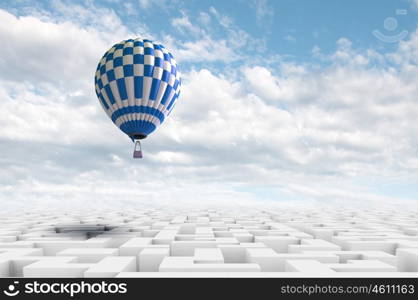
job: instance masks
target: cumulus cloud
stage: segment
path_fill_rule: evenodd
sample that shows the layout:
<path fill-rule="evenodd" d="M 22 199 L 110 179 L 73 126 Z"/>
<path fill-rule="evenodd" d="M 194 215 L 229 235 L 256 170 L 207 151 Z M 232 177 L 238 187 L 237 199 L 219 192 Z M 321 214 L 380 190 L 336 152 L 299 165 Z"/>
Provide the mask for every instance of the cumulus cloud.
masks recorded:
<path fill-rule="evenodd" d="M 272 75 L 271 71 L 264 67 L 258 66 L 253 67 L 246 67 L 243 71 L 244 75 L 246 79 L 250 85 L 252 91 L 253 91 L 265 99 L 277 99 L 281 93 L 281 89 L 280 85 L 279 80 Z"/>
<path fill-rule="evenodd" d="M 40 84 L 52 84 L 66 88 L 79 87 L 85 79 L 92 76 L 88 68 L 79 68 L 86 65 L 93 67 L 92 63 L 100 52 L 106 47 L 102 39 L 96 34 L 80 28 L 71 23 L 56 24 L 42 21 L 33 17 L 22 17 L 18 18 L 8 12 L 1 10 L 0 15 L 1 22 L 0 27 L 0 40 L 9 41 L 2 46 L 1 53 L 0 75 L 3 80 L 25 82 Z"/>

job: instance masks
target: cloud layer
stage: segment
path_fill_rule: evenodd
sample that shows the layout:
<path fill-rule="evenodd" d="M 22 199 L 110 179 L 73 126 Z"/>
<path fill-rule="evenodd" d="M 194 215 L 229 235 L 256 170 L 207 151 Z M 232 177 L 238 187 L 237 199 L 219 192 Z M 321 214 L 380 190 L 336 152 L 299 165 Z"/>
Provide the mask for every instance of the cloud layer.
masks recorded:
<path fill-rule="evenodd" d="M 193 67 L 183 70 L 184 81 L 181 98 L 173 114 L 155 134 L 144 142 L 145 159 L 137 162 L 131 159 L 132 144 L 106 117 L 94 95 L 93 74 L 98 60 L 110 44 L 139 33 L 129 30 L 112 10 L 102 12 L 110 17 L 105 23 L 88 22 L 91 12 L 88 6 L 64 7 L 57 1 L 54 15 L 41 10 L 20 17 L 0 9 L 0 40 L 8 42 L 0 49 L 0 101 L 1 119 L 0 200 L 10 204 L 67 201 L 124 201 L 128 200 L 170 202 L 174 199 L 199 203 L 235 201 L 242 204 L 257 201 L 349 201 L 392 202 L 401 198 L 381 194 L 373 188 L 391 182 L 418 182 L 418 128 L 417 117 L 418 33 L 413 33 L 409 39 L 400 43 L 397 50 L 384 55 L 372 49 L 358 50 L 345 37 L 338 40 L 334 53 L 322 53 L 318 47 L 314 49 L 311 63 L 303 63 L 278 61 L 272 64 L 242 63 L 231 72 L 229 68 Z M 186 63 L 221 60 L 228 65 L 245 55 L 240 49 L 248 45 L 251 36 L 213 8 L 200 14 L 196 23 L 185 12 L 171 20 L 180 35 L 186 33 L 186 37 L 175 40 L 168 35 L 150 34 L 172 46 L 174 54 Z M 217 21 L 227 34 L 219 41 L 203 24 Z M 149 1 L 140 1 L 142 8 L 151 5 Z M 260 1 L 258 14 L 266 13 Z M 62 18 L 76 14 L 74 21 Z M 217 52 L 210 51 L 216 45 Z"/>

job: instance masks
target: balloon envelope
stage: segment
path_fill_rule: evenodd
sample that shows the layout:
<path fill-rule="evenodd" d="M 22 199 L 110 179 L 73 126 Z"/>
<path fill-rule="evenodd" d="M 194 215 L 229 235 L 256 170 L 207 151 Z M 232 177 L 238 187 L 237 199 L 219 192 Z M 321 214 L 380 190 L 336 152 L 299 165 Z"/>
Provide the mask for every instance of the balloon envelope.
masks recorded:
<path fill-rule="evenodd" d="M 148 40 L 138 39 L 125 40 L 116 44 L 104 54 L 98 65 L 95 76 L 95 87 L 97 96 L 104 110 L 115 125 L 133 140 L 145 138 L 161 125 L 172 110 L 180 93 L 181 79 L 178 71 L 176 62 L 171 53 L 163 46 Z"/>

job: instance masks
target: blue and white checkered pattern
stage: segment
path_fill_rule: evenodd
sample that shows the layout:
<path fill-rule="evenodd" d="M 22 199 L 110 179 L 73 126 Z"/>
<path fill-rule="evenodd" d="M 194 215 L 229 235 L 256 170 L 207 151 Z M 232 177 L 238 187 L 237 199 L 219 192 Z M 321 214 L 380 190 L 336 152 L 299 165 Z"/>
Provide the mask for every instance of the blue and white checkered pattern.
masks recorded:
<path fill-rule="evenodd" d="M 132 139 L 136 136 L 148 136 L 162 123 L 172 110 L 180 93 L 181 80 L 176 63 L 172 55 L 164 46 L 145 39 L 129 39 L 116 44 L 105 53 L 98 65 L 95 76 L 95 87 L 97 95 L 103 108 L 114 123 Z"/>

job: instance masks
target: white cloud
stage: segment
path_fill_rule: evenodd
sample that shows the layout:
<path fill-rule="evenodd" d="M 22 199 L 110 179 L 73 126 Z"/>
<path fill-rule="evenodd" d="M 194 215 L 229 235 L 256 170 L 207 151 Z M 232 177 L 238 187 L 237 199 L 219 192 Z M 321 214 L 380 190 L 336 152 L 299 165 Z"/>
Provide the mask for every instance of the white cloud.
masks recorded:
<path fill-rule="evenodd" d="M 418 64 L 418 31 L 416 31 L 411 34 L 409 39 L 407 40 L 401 40 L 399 43 L 399 49 L 398 51 L 394 53 L 388 54 L 388 57 L 394 61 L 395 63 L 405 65 L 414 64 Z"/>
<path fill-rule="evenodd" d="M 237 60 L 240 58 L 231 47 L 229 47 L 226 40 L 215 40 L 208 36 L 205 36 L 204 38 L 194 41 L 179 42 L 167 36 L 165 42 L 173 51 L 176 55 L 176 59 L 180 62 L 184 61 L 195 62 L 212 61 L 210 62 L 218 61 L 229 62 Z"/>
<path fill-rule="evenodd" d="M 165 0 L 139 0 L 139 8 L 140 6 L 142 12 L 146 12 L 154 8 L 158 8 L 161 12 L 161 10 L 165 11 L 174 8 L 178 1 L 176 0 L 169 0 L 171 1 Z"/>
<path fill-rule="evenodd" d="M 114 35 L 106 34 L 91 28 L 82 28 L 70 22 L 63 22 L 57 23 L 50 21 L 42 21 L 37 18 L 29 16 L 18 18 L 4 10 L 0 10 L 0 40 L 9 42 L 4 44 L 1 50 L 0 77 L 8 81 L 29 82 L 35 86 L 43 88 L 45 83 L 61 87 L 65 89 L 78 88 L 92 78 L 96 67 L 98 59 L 109 47 L 109 40 L 121 39 L 127 35 L 127 31 L 122 27 L 115 27 Z"/>
<path fill-rule="evenodd" d="M 191 34 L 194 36 L 201 36 L 206 34 L 204 30 L 198 26 L 192 24 L 187 15 L 183 13 L 182 17 L 172 19 L 171 22 L 172 26 L 178 31 L 182 33 L 190 35 Z"/>
<path fill-rule="evenodd" d="M 178 61 L 182 62 L 186 61 L 193 62 L 230 62 L 245 59 L 241 53 L 251 50 L 264 51 L 264 45 L 260 39 L 251 37 L 247 32 L 236 26 L 234 22 L 229 16 L 221 14 L 214 7 L 209 7 L 209 13 L 201 12 L 195 20 L 193 19 L 183 11 L 181 17 L 171 19 L 171 24 L 176 31 L 182 34 L 181 38 L 165 35 L 163 41 L 176 55 Z M 222 31 L 217 31 L 208 25 L 212 17 L 217 21 L 217 26 L 221 27 Z M 223 33 L 219 36 L 219 32 Z"/>
<path fill-rule="evenodd" d="M 229 16 L 219 13 L 212 5 L 209 9 L 209 11 L 218 21 L 222 26 L 226 28 L 230 28 L 233 24 L 233 21 Z"/>
<path fill-rule="evenodd" d="M 244 63 L 255 60 L 254 53 L 262 53 L 267 50 L 265 38 L 251 35 L 236 24 L 234 20 L 230 16 L 221 13 L 213 7 L 210 7 L 207 12 L 201 11 L 197 16 L 193 16 L 186 11 L 180 10 L 181 16 L 169 19 L 174 33 L 165 33 L 162 38 L 163 43 L 171 49 L 178 62 L 189 62 L 193 63 L 202 62 L 227 63 L 241 61 Z M 277 58 L 272 54 L 268 59 L 269 63 Z M 265 57 L 262 61 L 266 61 Z"/>
<path fill-rule="evenodd" d="M 152 1 L 148 0 L 139 0 L 139 4 L 141 8 L 146 9 L 150 6 L 150 2 Z"/>
<path fill-rule="evenodd" d="M 282 94 L 280 84 L 278 79 L 274 77 L 268 69 L 258 66 L 250 68 L 248 67 L 244 69 L 244 74 L 246 79 L 250 85 L 251 89 L 263 98 L 265 99 L 272 100 L 276 99 Z"/>
<path fill-rule="evenodd" d="M 283 38 L 286 40 L 291 42 L 295 42 L 296 40 L 296 38 L 292 35 L 287 35 Z"/>
<path fill-rule="evenodd" d="M 274 16 L 274 12 L 272 8 L 269 4 L 269 0 L 253 0 L 252 3 L 255 10 L 257 21 L 260 23 L 267 22 L 265 21 L 270 22 L 272 17 Z"/>
<path fill-rule="evenodd" d="M 261 46 L 260 38 L 254 37 L 249 34 L 236 25 L 234 21 L 227 15 L 219 13 L 214 7 L 210 7 L 209 11 L 223 28 L 223 29 L 227 34 L 227 40 L 229 45 L 233 48 L 238 48 L 247 47 L 247 50 L 256 50 L 258 47 L 261 52 L 264 49 Z"/>
<path fill-rule="evenodd" d="M 211 20 L 211 18 L 209 14 L 205 12 L 200 12 L 199 14 L 198 21 L 203 24 L 201 25 L 208 26 L 210 24 Z"/>

